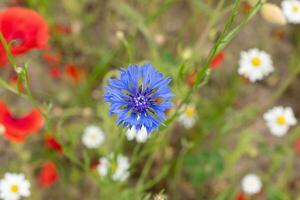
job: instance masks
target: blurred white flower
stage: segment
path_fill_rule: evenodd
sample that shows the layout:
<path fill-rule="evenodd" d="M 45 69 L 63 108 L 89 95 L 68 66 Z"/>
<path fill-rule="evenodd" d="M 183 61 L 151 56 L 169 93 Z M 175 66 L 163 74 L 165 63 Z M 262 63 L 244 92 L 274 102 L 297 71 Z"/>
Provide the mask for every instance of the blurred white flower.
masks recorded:
<path fill-rule="evenodd" d="M 283 108 L 285 107 L 279 106 L 273 108 L 264 114 L 263 117 L 266 122 L 269 129 L 272 134 L 272 135 L 277 136 L 279 137 L 284 135 L 288 132 L 289 128 L 297 123 L 297 121 L 291 108 L 289 107 Z"/>
<path fill-rule="evenodd" d="M 262 80 L 264 76 L 266 76 L 270 74 L 274 69 L 272 61 L 270 55 L 265 52 L 255 48 L 247 51 L 243 51 L 240 53 L 240 57 L 238 73 L 241 75 L 245 76 L 247 78 L 252 82 L 256 82 L 258 80 Z"/>
<path fill-rule="evenodd" d="M 98 166 L 97 164 L 97 169 L 100 176 L 106 176 L 108 174 L 108 170 L 110 163 L 108 158 L 104 157 L 103 157 L 101 158 L 100 158 Z"/>
<path fill-rule="evenodd" d="M 128 178 L 129 174 L 129 163 L 128 158 L 122 155 L 118 155 L 117 158 L 116 166 L 112 165 L 112 171 L 114 171 L 113 175 L 113 179 L 117 181 L 117 180 L 124 181 Z"/>
<path fill-rule="evenodd" d="M 191 48 L 187 48 L 185 49 L 184 49 L 181 55 L 183 60 L 188 60 L 192 57 L 193 53 L 192 49 Z"/>
<path fill-rule="evenodd" d="M 241 184 L 242 185 L 242 189 L 244 192 L 245 193 L 249 195 L 253 195 L 259 193 L 261 191 L 262 187 L 262 183 L 259 177 L 255 174 L 247 174 L 247 175 L 243 177 Z"/>
<path fill-rule="evenodd" d="M 155 195 L 153 200 L 167 200 L 167 199 L 166 195 L 160 194 L 156 194 L 158 195 Z"/>
<path fill-rule="evenodd" d="M 145 127 L 143 125 L 142 128 L 140 130 L 136 130 L 136 129 L 137 128 L 133 127 L 127 130 L 126 135 L 127 139 L 130 141 L 136 139 L 136 141 L 139 143 L 143 143 L 147 141 L 145 140 L 147 140 L 149 136 L 148 137 L 148 133 Z"/>
<path fill-rule="evenodd" d="M 28 180 L 26 180 L 23 174 L 11 173 L 6 173 L 4 177 L 0 182 L 0 198 L 6 200 L 17 200 L 21 198 L 22 197 L 29 197 L 30 195 L 30 184 Z"/>
<path fill-rule="evenodd" d="M 83 135 L 82 136 L 82 141 L 84 145 L 88 148 L 96 148 L 100 146 L 105 140 L 105 136 L 103 132 L 99 127 L 95 126 L 88 126 L 84 131 Z"/>
<path fill-rule="evenodd" d="M 127 157 L 122 155 L 118 155 L 115 161 L 113 156 L 105 157 L 100 159 L 97 168 L 98 172 L 100 176 L 107 176 L 110 172 L 113 180 L 118 181 L 125 181 L 129 176 L 129 162 Z"/>
<path fill-rule="evenodd" d="M 166 41 L 166 37 L 162 34 L 156 34 L 154 37 L 155 42 L 159 45 L 163 45 Z"/>
<path fill-rule="evenodd" d="M 125 36 L 124 37 L 124 32 L 122 31 L 117 31 L 116 34 L 117 39 L 122 40 L 123 40 Z"/>
<path fill-rule="evenodd" d="M 300 1 L 298 0 L 284 0 L 281 5 L 282 5 L 283 14 L 284 14 L 288 22 L 296 24 L 299 24 L 300 22 Z"/>
<path fill-rule="evenodd" d="M 191 105 L 187 105 L 183 106 L 182 113 L 179 117 L 178 119 L 179 123 L 183 125 L 186 129 L 189 129 L 193 127 L 196 121 L 196 117 L 197 115 L 195 106 L 190 104 Z"/>

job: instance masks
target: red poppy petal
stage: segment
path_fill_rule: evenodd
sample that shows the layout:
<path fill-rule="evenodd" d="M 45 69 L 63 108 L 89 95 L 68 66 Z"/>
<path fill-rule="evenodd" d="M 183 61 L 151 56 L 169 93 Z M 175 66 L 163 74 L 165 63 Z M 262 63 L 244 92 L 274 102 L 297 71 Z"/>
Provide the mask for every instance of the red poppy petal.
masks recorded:
<path fill-rule="evenodd" d="M 51 161 L 47 161 L 43 166 L 39 174 L 39 183 L 41 187 L 47 187 L 52 185 L 58 180 L 59 176 L 58 172 L 56 168 L 56 165 Z"/>
<path fill-rule="evenodd" d="M 224 52 L 221 52 L 217 54 L 212 61 L 210 65 L 212 69 L 213 68 L 215 69 L 217 68 L 223 63 L 224 57 Z"/>
<path fill-rule="evenodd" d="M 57 141 L 53 136 L 49 135 L 50 136 L 46 136 L 45 141 L 45 145 L 49 148 L 61 153 L 63 150 L 62 146 Z"/>
<path fill-rule="evenodd" d="M 11 114 L 8 107 L 7 106 L 4 102 L 0 100 L 0 121 L 2 121 L 2 120 L 6 114 L 12 115 Z"/>
<path fill-rule="evenodd" d="M 298 138 L 295 143 L 294 147 L 297 154 L 300 154 L 300 139 Z"/>
<path fill-rule="evenodd" d="M 23 142 L 26 137 L 27 136 L 34 133 L 39 131 L 42 127 L 44 123 L 44 119 L 43 117 L 38 110 L 34 110 L 32 111 L 28 114 L 22 117 L 18 118 L 14 117 L 9 110 L 9 109 L 4 102 L 0 100 L 0 122 L 5 128 L 6 129 L 4 135 L 7 139 L 16 142 Z"/>
<path fill-rule="evenodd" d="M 38 132 L 42 127 L 44 124 L 44 119 L 40 112 L 36 110 L 33 110 L 28 114 L 22 117 L 16 119 L 16 118 L 7 119 L 6 122 L 7 125 L 11 128 L 16 131 L 18 130 L 22 130 L 21 131 L 29 134 L 30 133 Z"/>
<path fill-rule="evenodd" d="M 0 68 L 3 67 L 5 67 L 5 65 L 7 62 L 6 52 L 3 50 L 2 49 L 0 46 Z"/>
<path fill-rule="evenodd" d="M 72 64 L 69 64 L 65 65 L 65 74 L 76 84 L 78 84 L 83 77 L 84 77 L 85 73 L 83 69 Z"/>
<path fill-rule="evenodd" d="M 56 53 L 51 53 L 51 52 L 49 53 L 44 53 L 42 57 L 46 62 L 50 64 L 57 65 L 61 62 L 61 57 L 60 55 Z"/>
<path fill-rule="evenodd" d="M 13 130 L 15 131 L 6 130 L 5 134 L 4 135 L 5 138 L 11 141 L 18 143 L 23 143 L 25 139 L 26 136 L 27 135 L 22 132 L 20 132 Z"/>

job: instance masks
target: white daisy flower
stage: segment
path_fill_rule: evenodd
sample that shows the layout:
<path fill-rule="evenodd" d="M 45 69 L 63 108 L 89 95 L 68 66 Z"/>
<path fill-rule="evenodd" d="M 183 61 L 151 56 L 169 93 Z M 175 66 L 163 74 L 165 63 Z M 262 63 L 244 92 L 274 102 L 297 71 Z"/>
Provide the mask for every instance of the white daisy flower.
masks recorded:
<path fill-rule="evenodd" d="M 263 117 L 266 122 L 269 129 L 272 134 L 279 137 L 284 135 L 288 132 L 289 128 L 297 123 L 297 121 L 291 108 L 289 107 L 283 108 L 285 107 L 279 106 L 273 108 L 264 114 Z"/>
<path fill-rule="evenodd" d="M 112 156 L 101 158 L 97 167 L 98 172 L 100 176 L 107 176 L 110 172 L 113 180 L 118 181 L 125 181 L 129 176 L 129 163 L 128 158 L 122 155 L 118 155 L 116 158 L 116 160 L 113 159 L 113 156 Z"/>
<path fill-rule="evenodd" d="M 141 129 L 137 131 L 135 127 L 133 127 L 127 130 L 126 134 L 127 140 L 131 141 L 135 139 L 139 143 L 143 143 L 147 141 L 145 140 L 147 140 L 149 136 L 147 131 L 145 127 L 143 125 Z"/>
<path fill-rule="evenodd" d="M 100 158 L 98 166 L 97 164 L 97 169 L 100 176 L 107 176 L 108 172 L 108 170 L 110 163 L 108 158 L 104 157 L 103 157 L 101 158 Z"/>
<path fill-rule="evenodd" d="M 282 1 L 282 9 L 285 16 L 288 22 L 296 24 L 299 24 L 300 22 L 300 1 L 298 0 L 286 0 Z"/>
<path fill-rule="evenodd" d="M 196 109 L 194 105 L 185 105 L 184 107 L 183 105 L 182 113 L 179 117 L 178 119 L 179 123 L 183 125 L 186 129 L 189 129 L 193 127 L 196 122 Z"/>
<path fill-rule="evenodd" d="M 84 145 L 88 148 L 96 148 L 100 146 L 105 140 L 105 135 L 104 133 L 99 127 L 95 126 L 88 126 L 84 131 L 82 138 L 82 141 Z"/>
<path fill-rule="evenodd" d="M 259 193 L 261 191 L 262 187 L 262 183 L 260 178 L 255 174 L 247 174 L 247 175 L 243 177 L 243 178 L 241 182 L 243 192 L 249 195 L 253 195 Z"/>
<path fill-rule="evenodd" d="M 122 155 L 118 155 L 116 164 L 117 163 L 115 167 L 115 171 L 113 175 L 113 180 L 117 181 L 117 180 L 121 181 L 125 181 L 129 176 L 129 163 L 128 158 Z M 114 167 L 114 165 L 111 166 Z M 113 167 L 112 170 L 114 169 Z"/>
<path fill-rule="evenodd" d="M 262 80 L 264 76 L 266 76 L 270 74 L 274 69 L 272 60 L 270 55 L 265 52 L 255 48 L 247 51 L 243 51 L 240 53 L 240 57 L 238 73 L 241 75 L 245 76 L 247 78 L 252 82 L 256 82 L 258 80 Z"/>
<path fill-rule="evenodd" d="M 18 200 L 22 197 L 29 197 L 30 195 L 30 184 L 28 180 L 26 180 L 24 175 L 23 174 L 11 173 L 6 173 L 4 177 L 0 182 L 0 198 L 6 200 Z"/>

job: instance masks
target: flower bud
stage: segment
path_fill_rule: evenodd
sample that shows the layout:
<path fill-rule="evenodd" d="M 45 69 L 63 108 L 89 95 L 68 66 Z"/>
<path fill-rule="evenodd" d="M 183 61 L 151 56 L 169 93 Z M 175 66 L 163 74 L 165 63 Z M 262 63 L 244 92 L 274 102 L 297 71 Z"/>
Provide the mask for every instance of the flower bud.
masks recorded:
<path fill-rule="evenodd" d="M 119 40 L 123 40 L 125 36 L 124 37 L 124 32 L 122 31 L 117 31 L 116 34 L 116 38 Z"/>
<path fill-rule="evenodd" d="M 277 5 L 269 3 L 267 3 L 263 5 L 261 9 L 261 14 L 264 19 L 268 22 L 274 24 L 281 25 L 285 25 L 287 23 L 285 18 L 281 10 Z"/>

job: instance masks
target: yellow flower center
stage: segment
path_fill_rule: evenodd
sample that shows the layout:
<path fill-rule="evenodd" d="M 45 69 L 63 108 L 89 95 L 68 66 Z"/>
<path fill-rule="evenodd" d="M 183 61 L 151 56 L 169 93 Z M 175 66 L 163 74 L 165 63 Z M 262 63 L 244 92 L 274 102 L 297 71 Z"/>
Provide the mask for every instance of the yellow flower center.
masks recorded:
<path fill-rule="evenodd" d="M 90 134 L 90 139 L 95 140 L 97 138 L 97 134 L 93 132 L 93 133 Z"/>
<path fill-rule="evenodd" d="M 111 170 L 113 174 L 117 169 L 117 165 L 114 161 L 111 166 Z"/>
<path fill-rule="evenodd" d="M 295 4 L 294 3 L 292 8 L 294 13 L 298 13 L 300 9 L 299 5 L 296 3 Z"/>
<path fill-rule="evenodd" d="M 187 107 L 187 109 L 185 111 L 186 116 L 191 117 L 193 117 L 195 112 L 195 109 L 192 107 Z"/>
<path fill-rule="evenodd" d="M 19 190 L 19 189 L 18 185 L 12 185 L 10 188 L 13 193 L 17 193 Z"/>
<path fill-rule="evenodd" d="M 261 59 L 259 57 L 256 57 L 252 58 L 251 62 L 253 66 L 253 67 L 257 68 L 260 67 L 261 63 Z"/>
<path fill-rule="evenodd" d="M 280 115 L 277 119 L 277 123 L 280 125 L 285 125 L 286 123 L 286 118 L 285 117 L 281 115 L 281 117 Z"/>

